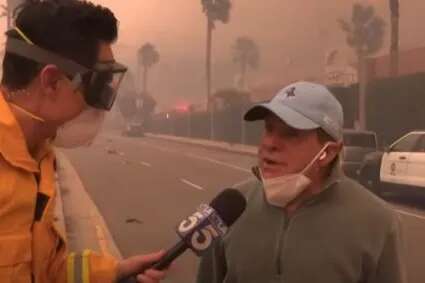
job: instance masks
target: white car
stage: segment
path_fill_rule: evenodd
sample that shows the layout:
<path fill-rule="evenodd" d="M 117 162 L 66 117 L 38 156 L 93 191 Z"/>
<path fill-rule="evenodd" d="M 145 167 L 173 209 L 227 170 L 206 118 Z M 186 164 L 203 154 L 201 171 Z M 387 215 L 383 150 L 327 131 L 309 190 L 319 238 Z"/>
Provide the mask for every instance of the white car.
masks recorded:
<path fill-rule="evenodd" d="M 386 191 L 394 191 L 402 193 L 415 194 L 417 193 L 425 195 L 425 131 L 415 131 L 407 134 L 399 139 L 383 152 L 378 152 L 372 153 L 366 156 L 359 171 L 359 176 L 360 182 L 374 192 L 379 195 Z"/>
<path fill-rule="evenodd" d="M 425 131 L 416 131 L 407 134 L 398 140 L 383 154 L 382 159 L 380 173 L 380 180 L 382 184 L 398 188 L 409 189 L 422 189 L 425 193 Z"/>

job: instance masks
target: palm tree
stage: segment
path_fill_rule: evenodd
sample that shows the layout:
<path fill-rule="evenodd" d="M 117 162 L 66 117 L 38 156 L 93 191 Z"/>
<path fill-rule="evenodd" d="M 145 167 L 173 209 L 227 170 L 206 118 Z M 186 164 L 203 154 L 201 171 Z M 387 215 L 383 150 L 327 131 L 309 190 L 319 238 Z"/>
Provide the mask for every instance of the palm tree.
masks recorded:
<path fill-rule="evenodd" d="M 366 129 L 366 113 L 365 109 L 366 105 L 366 89 L 367 81 L 366 66 L 365 62 L 367 57 L 375 53 L 381 49 L 383 45 L 385 27 L 385 23 L 382 18 L 376 15 L 374 8 L 371 6 L 364 6 L 356 2 L 353 7 L 351 23 L 341 19 L 338 21 L 342 30 L 347 34 L 347 44 L 353 48 L 358 58 L 359 88 L 358 121 L 361 129 Z"/>
<path fill-rule="evenodd" d="M 245 88 L 246 74 L 248 68 L 255 70 L 259 68 L 260 54 L 259 49 L 255 41 L 247 37 L 240 37 L 236 39 L 236 43 L 233 47 L 233 59 L 234 63 L 238 64 L 240 68 L 240 75 L 241 77 L 239 86 L 242 90 Z"/>
<path fill-rule="evenodd" d="M 148 81 L 148 75 L 150 68 L 159 62 L 160 58 L 159 52 L 156 49 L 154 45 L 150 43 L 146 43 L 139 49 L 138 54 L 138 63 L 139 71 L 141 66 L 142 68 L 143 66 L 143 79 L 142 81 L 143 85 L 142 90 L 143 88 L 143 93 L 146 93 L 147 89 Z M 139 77 L 140 75 L 140 71 L 139 72 Z"/>
<path fill-rule="evenodd" d="M 211 90 L 211 60 L 212 38 L 212 33 L 215 28 L 215 22 L 219 21 L 223 23 L 227 23 L 230 18 L 230 14 L 231 4 L 230 0 L 201 0 L 202 7 L 207 19 L 207 32 L 206 55 L 206 89 L 208 109 L 210 108 Z"/>
<path fill-rule="evenodd" d="M 399 20 L 400 16 L 399 12 L 400 8 L 399 4 L 399 0 L 389 0 L 389 3 L 391 15 L 391 47 L 390 51 L 391 57 L 391 75 L 393 76 L 397 76 L 398 74 L 399 62 Z"/>

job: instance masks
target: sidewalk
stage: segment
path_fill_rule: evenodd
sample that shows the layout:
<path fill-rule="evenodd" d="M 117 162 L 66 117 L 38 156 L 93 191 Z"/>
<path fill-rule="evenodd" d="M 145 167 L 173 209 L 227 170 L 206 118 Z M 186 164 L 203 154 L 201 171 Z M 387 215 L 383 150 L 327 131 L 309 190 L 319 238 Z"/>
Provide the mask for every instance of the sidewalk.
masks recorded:
<path fill-rule="evenodd" d="M 61 231 L 67 238 L 69 250 L 79 252 L 88 249 L 105 254 L 110 254 L 117 258 L 122 258 L 121 254 L 116 246 L 103 218 L 92 200 L 85 189 L 77 173 L 72 165 L 65 155 L 61 152 L 57 150 L 57 175 L 58 191 L 56 207 L 56 217 L 58 226 Z"/>

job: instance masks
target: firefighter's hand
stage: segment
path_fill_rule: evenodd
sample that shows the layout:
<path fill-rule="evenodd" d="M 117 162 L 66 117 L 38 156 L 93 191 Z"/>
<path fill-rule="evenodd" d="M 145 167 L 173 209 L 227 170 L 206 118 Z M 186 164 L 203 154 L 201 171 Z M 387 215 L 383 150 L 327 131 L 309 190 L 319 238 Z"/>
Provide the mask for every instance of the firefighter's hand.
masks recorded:
<path fill-rule="evenodd" d="M 148 266 L 153 263 L 158 261 L 166 252 L 162 251 L 161 252 L 150 254 L 131 257 L 127 259 L 120 261 L 118 265 L 117 281 L 135 274 L 138 274 L 137 279 L 139 283 L 157 283 L 165 278 L 165 272 L 156 270 L 150 269 L 143 271 L 144 267 Z"/>

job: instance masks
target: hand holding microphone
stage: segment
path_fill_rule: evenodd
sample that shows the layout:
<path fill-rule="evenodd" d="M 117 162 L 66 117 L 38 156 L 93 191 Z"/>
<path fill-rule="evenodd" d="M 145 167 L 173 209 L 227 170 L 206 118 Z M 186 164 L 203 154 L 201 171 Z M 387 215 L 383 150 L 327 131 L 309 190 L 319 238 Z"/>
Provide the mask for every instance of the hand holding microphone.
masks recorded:
<path fill-rule="evenodd" d="M 177 257 L 184 253 L 187 249 L 191 249 L 196 255 L 201 256 L 205 253 L 215 240 L 224 236 L 227 232 L 229 227 L 238 219 L 245 209 L 246 205 L 246 201 L 243 195 L 238 191 L 234 189 L 226 189 L 211 201 L 210 205 L 201 205 L 196 212 L 180 223 L 177 227 L 177 233 L 181 240 L 164 254 L 153 264 L 143 267 L 132 274 L 128 277 L 119 281 L 119 283 L 131 283 L 138 282 L 135 276 L 149 270 L 150 273 L 166 269 Z M 155 275 L 161 275 L 160 272 Z"/>
<path fill-rule="evenodd" d="M 158 261 L 164 256 L 165 252 L 164 251 L 160 252 L 150 254 L 139 255 L 128 258 L 121 261 L 118 264 L 117 282 L 126 282 L 130 283 L 134 282 L 145 283 L 158 283 L 165 278 L 166 272 L 150 269 L 153 264 Z M 137 276 L 126 281 L 120 281 L 126 278 L 140 270 L 143 270 L 143 273 L 138 275 Z"/>

